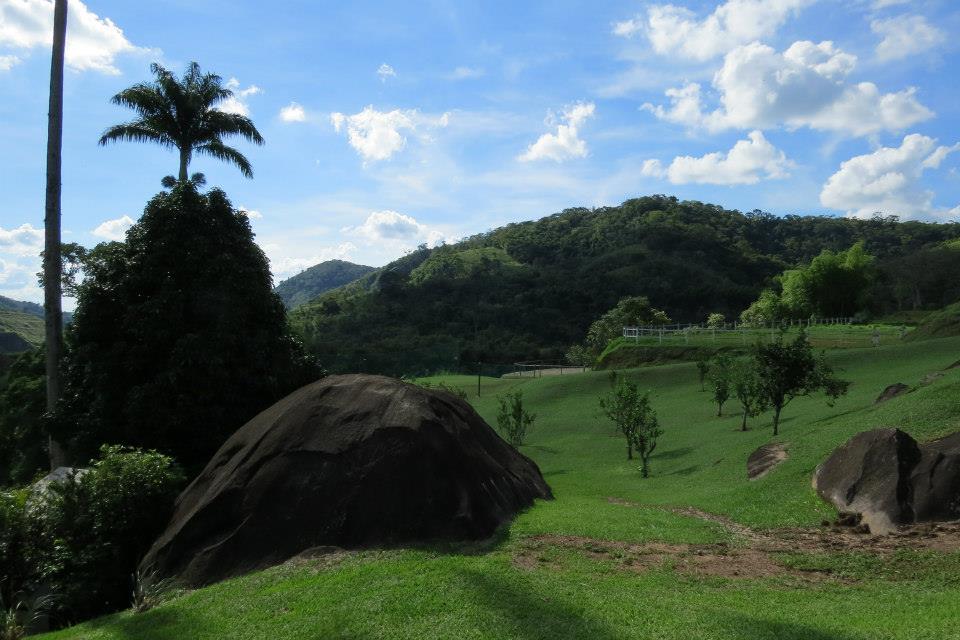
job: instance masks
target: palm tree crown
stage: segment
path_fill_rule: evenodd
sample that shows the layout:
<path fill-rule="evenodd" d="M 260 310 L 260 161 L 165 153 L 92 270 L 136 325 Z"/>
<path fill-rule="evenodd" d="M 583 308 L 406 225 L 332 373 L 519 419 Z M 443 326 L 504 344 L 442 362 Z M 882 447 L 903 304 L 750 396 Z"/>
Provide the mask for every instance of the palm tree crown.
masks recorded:
<path fill-rule="evenodd" d="M 222 111 L 216 108 L 217 104 L 233 96 L 233 92 L 223 87 L 221 77 L 212 73 L 201 73 L 199 64 L 192 62 L 181 80 L 177 79 L 170 71 L 155 63 L 150 66 L 156 78 L 153 82 L 136 84 L 113 96 L 112 102 L 132 109 L 140 116 L 134 121 L 109 127 L 98 141 L 101 145 L 120 140 L 157 143 L 168 148 L 176 148 L 180 155 L 179 179 L 182 183 L 188 179 L 187 169 L 193 153 L 206 155 L 235 164 L 245 177 L 252 178 L 252 168 L 246 157 L 234 148 L 224 144 L 222 136 L 237 135 L 258 145 L 263 143 L 262 137 L 250 119 L 242 115 Z"/>

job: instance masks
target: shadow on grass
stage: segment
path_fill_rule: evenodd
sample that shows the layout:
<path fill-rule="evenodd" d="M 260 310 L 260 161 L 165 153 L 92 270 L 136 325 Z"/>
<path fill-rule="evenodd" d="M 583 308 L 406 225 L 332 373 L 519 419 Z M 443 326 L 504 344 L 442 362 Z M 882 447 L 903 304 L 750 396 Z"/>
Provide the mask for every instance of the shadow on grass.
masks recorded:
<path fill-rule="evenodd" d="M 674 449 L 655 454 L 650 458 L 653 460 L 660 460 L 664 461 L 669 460 L 674 460 L 688 455 L 694 451 L 694 447 L 681 447 L 683 448 Z"/>
<path fill-rule="evenodd" d="M 503 629 L 512 631 L 508 635 L 526 640 L 554 640 L 568 638 L 599 640 L 615 640 L 623 636 L 605 622 L 587 618 L 574 603 L 540 597 L 535 591 L 519 589 L 516 585 L 491 575 L 466 569 L 462 574 L 478 600 L 491 612 L 503 620 Z"/>
<path fill-rule="evenodd" d="M 862 635 L 855 636 L 839 632 L 821 630 L 809 625 L 793 622 L 764 619 L 737 612 L 727 610 L 715 611 L 715 618 L 725 633 L 724 637 L 730 640 L 853 640 L 865 637 Z"/>
<path fill-rule="evenodd" d="M 525 445 L 526 449 L 536 450 L 545 453 L 552 454 L 556 454 L 560 452 L 559 448 L 544 446 L 546 445 Z"/>
<path fill-rule="evenodd" d="M 187 636 L 194 638 L 216 638 L 216 630 L 209 628 L 209 623 L 180 607 L 170 606 L 162 606 L 146 612 L 135 614 L 123 613 L 107 616 L 89 621 L 81 625 L 86 629 L 107 631 L 110 638 L 145 640 L 179 640 Z"/>
<path fill-rule="evenodd" d="M 675 471 L 663 474 L 667 476 L 676 475 L 686 476 L 694 474 L 702 468 L 701 465 L 693 465 Z"/>

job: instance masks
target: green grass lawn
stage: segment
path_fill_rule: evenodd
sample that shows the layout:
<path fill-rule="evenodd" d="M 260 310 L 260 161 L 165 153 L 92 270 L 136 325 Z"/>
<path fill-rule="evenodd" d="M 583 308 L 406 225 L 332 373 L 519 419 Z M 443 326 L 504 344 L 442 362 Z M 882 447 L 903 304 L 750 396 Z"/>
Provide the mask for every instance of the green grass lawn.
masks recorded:
<path fill-rule="evenodd" d="M 841 375 L 854 382 L 848 395 L 831 407 L 821 398 L 800 398 L 785 409 L 780 440 L 786 443 L 790 458 L 762 479 L 751 482 L 746 479 L 745 459 L 754 448 L 772 439 L 768 414 L 752 422 L 750 432 L 739 432 L 739 415 L 731 402 L 719 419 L 707 393 L 700 392 L 693 363 L 673 364 L 625 372 L 648 390 L 665 430 L 652 461 L 652 478 L 641 480 L 636 462 L 627 462 L 624 442 L 599 417 L 596 398 L 609 390 L 609 373 L 600 372 L 529 379 L 484 379 L 477 399 L 476 378 L 452 376 L 430 380 L 463 387 L 486 420 L 494 422 L 497 394 L 519 388 L 537 420 L 522 451 L 537 462 L 557 499 L 537 503 L 494 539 L 483 544 L 352 552 L 289 564 L 184 594 L 146 613 L 108 616 L 49 636 L 57 639 L 342 638 L 583 638 L 848 640 L 960 638 L 960 553 L 908 550 L 883 557 L 869 552 L 787 552 L 774 558 L 784 570 L 764 575 L 715 575 L 690 573 L 681 566 L 701 548 L 743 549 L 749 544 L 728 526 L 671 510 L 687 506 L 724 517 L 762 533 L 785 527 L 815 527 L 835 512 L 816 498 L 809 482 L 814 469 L 832 449 L 859 430 L 897 425 L 923 441 L 960 429 L 960 367 L 922 386 L 920 380 L 960 359 L 960 337 L 923 342 L 830 352 L 830 359 Z M 646 542 L 690 550 L 641 566 Z M 878 406 L 872 402 L 884 387 L 897 381 L 917 388 Z"/>

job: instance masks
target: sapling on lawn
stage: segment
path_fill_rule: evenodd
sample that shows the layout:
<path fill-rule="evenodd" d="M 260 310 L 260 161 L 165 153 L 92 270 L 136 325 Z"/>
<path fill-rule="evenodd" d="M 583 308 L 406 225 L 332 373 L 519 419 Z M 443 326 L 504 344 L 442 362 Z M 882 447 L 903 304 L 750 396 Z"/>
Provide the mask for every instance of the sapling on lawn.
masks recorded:
<path fill-rule="evenodd" d="M 713 388 L 713 399 L 717 404 L 718 408 L 717 417 L 722 416 L 722 406 L 730 397 L 732 359 L 728 355 L 721 355 L 716 356 L 710 368 L 710 381 Z"/>
<path fill-rule="evenodd" d="M 500 407 L 497 419 L 498 427 L 510 444 L 516 447 L 522 445 L 528 431 L 532 426 L 536 418 L 536 414 L 531 414 L 524 409 L 522 401 L 522 394 L 520 390 L 497 397 Z"/>
<path fill-rule="evenodd" d="M 659 425 L 655 412 L 650 406 L 648 393 L 641 394 L 637 385 L 621 378 L 615 390 L 609 394 L 600 398 L 600 406 L 605 416 L 611 420 L 627 441 L 627 459 L 632 461 L 634 450 L 641 459 L 641 474 L 643 478 L 649 477 L 649 460 L 657 444 L 657 439 L 663 432 Z"/>
<path fill-rule="evenodd" d="M 774 410 L 773 425 L 773 434 L 778 436 L 781 413 L 784 407 L 796 397 L 810 395 L 818 391 L 823 391 L 831 401 L 847 393 L 850 382 L 835 377 L 832 369 L 826 362 L 823 353 L 816 357 L 803 331 L 791 343 L 784 343 L 782 333 L 770 344 L 759 344 L 755 347 L 754 358 L 757 374 L 761 381 L 764 400 Z"/>
<path fill-rule="evenodd" d="M 751 360 L 737 360 L 731 370 L 731 386 L 733 394 L 741 404 L 742 412 L 742 418 L 741 431 L 747 431 L 747 419 L 758 416 L 767 409 L 767 400 L 764 394 L 763 384 L 756 370 L 755 363 Z"/>
<path fill-rule="evenodd" d="M 705 360 L 701 359 L 696 362 L 696 366 L 698 371 L 698 375 L 701 388 L 701 392 L 706 391 L 705 386 L 705 382 L 707 375 L 710 371 L 710 367 L 709 363 Z"/>

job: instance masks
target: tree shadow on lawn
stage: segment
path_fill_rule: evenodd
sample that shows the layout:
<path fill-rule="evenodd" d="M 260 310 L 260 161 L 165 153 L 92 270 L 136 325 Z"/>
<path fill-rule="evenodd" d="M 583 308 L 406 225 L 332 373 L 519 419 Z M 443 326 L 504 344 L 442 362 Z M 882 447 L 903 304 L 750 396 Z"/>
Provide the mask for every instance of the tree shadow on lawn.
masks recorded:
<path fill-rule="evenodd" d="M 680 448 L 674 449 L 657 453 L 651 456 L 651 460 L 674 460 L 688 455 L 694 451 L 694 447 L 682 447 Z"/>
<path fill-rule="evenodd" d="M 496 616 L 502 619 L 504 636 L 523 638 L 527 640 L 587 639 L 594 640 L 616 640 L 623 636 L 603 621 L 586 618 L 575 604 L 552 597 L 548 599 L 531 590 L 521 590 L 514 585 L 491 575 L 472 570 L 462 570 L 462 575 L 479 600 Z"/>
<path fill-rule="evenodd" d="M 794 622 L 765 619 L 729 610 L 716 610 L 714 616 L 719 626 L 724 632 L 724 637 L 730 640 L 859 640 L 869 637 L 875 637 L 870 632 L 854 635 L 833 631 L 823 630 L 804 624 Z"/>

